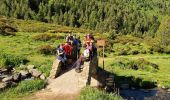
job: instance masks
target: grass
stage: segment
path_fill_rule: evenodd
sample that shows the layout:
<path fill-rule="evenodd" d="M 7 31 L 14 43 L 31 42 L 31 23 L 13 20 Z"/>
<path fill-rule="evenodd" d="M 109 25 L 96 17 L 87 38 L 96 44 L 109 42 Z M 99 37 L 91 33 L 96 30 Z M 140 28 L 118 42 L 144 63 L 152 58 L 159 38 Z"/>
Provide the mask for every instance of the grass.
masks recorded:
<path fill-rule="evenodd" d="M 25 80 L 27 81 L 23 81 L 18 84 L 18 86 L 5 90 L 2 92 L 0 92 L 0 100 L 17 100 L 22 97 L 25 96 L 29 96 L 30 94 L 31 93 L 32 93 L 43 88 L 44 88 L 45 84 L 45 81 L 41 80 Z"/>
<path fill-rule="evenodd" d="M 78 100 L 121 100 L 123 99 L 119 96 L 115 94 L 111 93 L 107 93 L 103 91 L 100 91 L 91 87 L 85 87 L 81 92 L 79 98 L 78 96 Z"/>
<path fill-rule="evenodd" d="M 90 33 L 93 31 L 81 29 L 68 27 L 57 25 L 44 23 L 30 20 L 26 21 L 15 19 L 10 19 L 10 22 L 17 27 L 18 31 L 19 32 L 15 32 L 15 36 L 6 36 L 0 35 L 0 52 L 2 53 L 13 55 L 17 55 L 17 57 L 23 57 L 29 61 L 25 64 L 28 65 L 30 64 L 33 65 L 47 77 L 49 76 L 53 62 L 56 58 L 54 54 L 52 52 L 50 55 L 42 54 L 39 52 L 41 46 L 45 46 L 47 45 L 55 48 L 56 47 L 65 40 L 65 36 L 66 36 L 65 32 L 75 32 L 83 38 L 84 36 L 83 32 L 84 33 Z M 7 89 L 4 91 L 0 93 L 0 99 L 7 100 L 11 100 L 16 99 L 16 100 L 21 97 L 24 97 L 31 94 L 36 91 L 41 89 L 44 87 L 45 81 L 37 80 L 34 80 L 30 81 L 23 81 L 19 83 L 17 87 Z M 22 63 L 20 63 L 20 58 L 15 65 L 13 67 L 18 71 L 24 69 L 18 66 Z M 13 61 L 14 56 L 10 56 L 12 59 L 11 61 Z M 0 68 L 6 66 L 0 66 Z"/>
<path fill-rule="evenodd" d="M 134 77 L 136 79 L 140 78 L 141 79 L 144 81 L 154 82 L 158 83 L 155 85 L 162 87 L 170 87 L 170 73 L 169 75 L 170 69 L 170 55 L 165 54 L 159 55 L 161 54 L 148 55 L 144 54 L 142 55 L 137 55 L 121 56 L 117 56 L 106 58 L 105 59 L 105 69 L 109 71 L 114 73 L 119 76 L 130 77 Z M 113 66 L 113 64 L 114 60 L 119 59 L 117 58 L 121 58 L 119 57 L 130 59 L 136 59 L 143 58 L 148 61 L 152 63 L 157 64 L 159 66 L 159 70 L 153 72 L 151 71 L 143 70 L 139 70 L 127 69 L 125 70 L 121 68 L 118 66 Z M 102 65 L 102 63 L 99 64 Z"/>
<path fill-rule="evenodd" d="M 121 37 L 114 43 L 113 47 L 113 51 L 111 54 L 107 54 L 108 58 L 105 58 L 105 69 L 110 72 L 112 72 L 119 76 L 128 77 L 133 77 L 135 81 L 141 79 L 143 85 L 148 84 L 147 82 L 157 82 L 156 86 L 161 86 L 170 87 L 170 73 L 169 75 L 170 69 L 170 55 L 166 54 L 159 54 L 155 53 L 151 55 L 150 52 L 150 48 L 139 40 L 130 36 L 131 37 Z M 55 55 L 47 55 L 39 53 L 39 47 L 41 46 L 48 45 L 52 47 L 55 47 L 64 41 L 64 38 L 56 38 L 59 37 L 64 37 L 66 32 L 72 32 L 80 35 L 81 39 L 84 37 L 85 33 L 92 33 L 93 31 L 75 28 L 72 28 L 58 25 L 50 24 L 34 21 L 29 21 L 31 20 L 25 21 L 16 19 L 12 19 L 13 24 L 15 24 L 19 32 L 15 32 L 15 36 L 4 36 L 0 35 L 0 52 L 14 55 L 23 56 L 29 61 L 26 65 L 33 64 L 39 70 L 44 73 L 47 78 L 49 76 L 52 64 L 55 59 Z M 43 88 L 45 82 L 40 80 L 33 80 L 31 81 L 23 81 L 16 87 L 8 89 L 0 93 L 0 98 L 7 99 L 15 99 L 29 95 L 31 93 Z M 140 58 L 144 58 L 146 60 L 159 66 L 159 70 L 155 72 L 144 70 L 122 69 L 118 67 L 113 66 L 114 60 L 120 57 L 135 60 Z M 82 90 L 79 100 L 102 100 L 106 98 L 109 100 L 120 100 L 121 98 L 112 94 L 108 94 L 102 91 L 97 90 L 89 87 Z M 95 39 L 106 38 L 108 34 L 106 33 L 104 34 L 95 34 Z M 47 34 L 47 38 L 49 36 L 50 39 L 41 39 L 41 34 Z M 102 61 L 99 61 L 99 64 L 102 65 Z M 20 67 L 16 67 L 17 70 L 20 70 Z M 56 34 L 57 37 L 54 35 L 48 35 L 50 34 Z M 137 50 L 139 53 L 135 54 Z M 124 53 L 127 56 L 123 56 Z M 110 49 L 109 47 L 105 49 Z"/>

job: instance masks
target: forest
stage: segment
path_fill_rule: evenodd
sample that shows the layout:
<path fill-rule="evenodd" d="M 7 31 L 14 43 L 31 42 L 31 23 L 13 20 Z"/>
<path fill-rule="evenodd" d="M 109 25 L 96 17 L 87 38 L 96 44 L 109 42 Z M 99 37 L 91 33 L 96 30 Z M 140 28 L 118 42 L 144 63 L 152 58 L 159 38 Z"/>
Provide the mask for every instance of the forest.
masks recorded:
<path fill-rule="evenodd" d="M 96 30 L 99 32 L 110 32 L 116 34 L 131 34 L 135 36 L 141 37 L 145 35 L 154 37 L 160 25 L 162 19 L 166 16 L 170 15 L 170 4 L 169 0 L 1 0 L 0 3 L 1 3 L 0 10 L 0 14 L 3 15 L 10 17 L 14 17 L 20 19 L 31 19 L 45 22 L 74 27 L 78 27 Z"/>

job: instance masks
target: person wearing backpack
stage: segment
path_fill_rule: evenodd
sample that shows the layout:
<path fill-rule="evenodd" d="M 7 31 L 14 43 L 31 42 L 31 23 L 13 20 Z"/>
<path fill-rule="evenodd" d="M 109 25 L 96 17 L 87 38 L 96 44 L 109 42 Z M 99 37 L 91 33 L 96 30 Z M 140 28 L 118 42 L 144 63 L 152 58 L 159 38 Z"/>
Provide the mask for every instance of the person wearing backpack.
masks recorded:
<path fill-rule="evenodd" d="M 57 49 L 57 59 L 61 61 L 62 61 L 63 64 L 65 64 L 66 60 L 66 58 L 64 50 L 62 44 L 60 44 Z"/>

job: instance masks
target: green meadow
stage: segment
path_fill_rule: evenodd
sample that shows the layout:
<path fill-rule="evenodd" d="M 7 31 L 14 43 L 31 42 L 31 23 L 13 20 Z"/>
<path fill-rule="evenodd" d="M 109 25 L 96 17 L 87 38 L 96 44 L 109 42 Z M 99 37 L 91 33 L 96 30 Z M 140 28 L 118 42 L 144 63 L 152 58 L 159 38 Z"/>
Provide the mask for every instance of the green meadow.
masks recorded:
<path fill-rule="evenodd" d="M 7 60 L 14 65 L 13 67 L 18 71 L 25 68 L 20 66 L 24 64 L 28 65 L 32 64 L 47 77 L 49 76 L 51 68 L 53 62 L 56 58 L 55 53 L 56 47 L 65 40 L 66 33 L 71 32 L 80 35 L 81 39 L 83 39 L 83 36 L 87 33 L 92 33 L 96 39 L 105 38 L 107 41 L 106 51 L 105 58 L 105 70 L 115 74 L 117 76 L 115 81 L 119 84 L 129 83 L 132 86 L 136 86 L 141 88 L 160 87 L 170 87 L 170 73 L 169 75 L 170 67 L 170 55 L 166 53 L 162 53 L 158 52 L 147 43 L 147 39 L 142 39 L 127 35 L 128 36 L 122 35 L 123 36 L 118 35 L 115 39 L 110 41 L 107 39 L 109 35 L 108 33 L 99 34 L 94 31 L 74 28 L 52 24 L 50 24 L 34 21 L 29 21 L 31 20 L 26 21 L 14 19 L 9 19 L 12 21 L 12 25 L 17 28 L 18 32 L 15 32 L 15 35 L 0 35 L 0 51 L 1 53 L 0 68 L 6 68 L 8 64 L 2 61 Z M 24 97 L 29 96 L 37 91 L 43 89 L 47 81 L 37 80 L 30 80 L 28 81 L 23 81 L 18 84 L 18 86 L 9 88 L 0 93 L 0 98 L 7 99 L 15 99 Z M 85 100 L 91 96 L 91 98 L 98 98 L 102 95 L 103 98 L 108 97 L 108 100 L 112 100 L 112 94 L 108 94 L 88 87 L 83 89 L 79 98 L 81 100 Z M 99 49 L 98 51 L 99 55 L 99 59 L 102 60 L 101 56 L 103 51 Z M 115 100 L 120 99 L 120 98 L 115 96 Z M 26 60 L 28 61 L 26 63 L 20 62 Z M 99 63 L 101 67 L 102 65 L 101 60 Z M 1 55 L 6 55 L 5 58 Z"/>

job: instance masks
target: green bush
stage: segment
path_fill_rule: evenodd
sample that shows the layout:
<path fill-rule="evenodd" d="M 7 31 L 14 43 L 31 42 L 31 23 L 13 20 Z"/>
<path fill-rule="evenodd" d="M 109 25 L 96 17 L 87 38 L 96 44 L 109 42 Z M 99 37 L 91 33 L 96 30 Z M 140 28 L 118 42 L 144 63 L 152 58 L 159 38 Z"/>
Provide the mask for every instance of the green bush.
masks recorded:
<path fill-rule="evenodd" d="M 168 47 L 164 47 L 164 51 L 166 54 L 170 54 L 170 46 L 166 46 Z"/>
<path fill-rule="evenodd" d="M 15 26 L 14 26 L 12 22 L 11 22 L 7 19 L 3 17 L 0 17 L 0 35 L 5 36 L 12 35 L 13 36 L 17 35 L 14 33 L 18 31 L 17 30 Z"/>
<path fill-rule="evenodd" d="M 78 100 L 122 100 L 122 98 L 115 94 L 109 93 L 103 92 L 105 91 L 100 91 L 91 87 L 85 87 L 81 92 L 79 98 L 78 96 Z"/>
<path fill-rule="evenodd" d="M 118 55 L 128 55 L 128 50 L 124 49 L 121 49 L 118 53 Z"/>
<path fill-rule="evenodd" d="M 33 36 L 33 39 L 37 41 L 39 40 L 40 41 L 48 41 L 54 39 L 63 39 L 64 37 L 56 34 L 48 33 L 43 33 L 41 34 L 40 34 Z"/>
<path fill-rule="evenodd" d="M 38 52 L 42 53 L 40 54 L 50 55 L 55 54 L 56 48 L 49 45 L 43 45 L 39 47 L 38 48 Z"/>
<path fill-rule="evenodd" d="M 140 44 L 140 43 L 142 39 L 140 38 L 135 37 L 128 35 L 124 35 L 120 36 L 117 36 L 113 42 L 116 43 L 120 43 L 124 45 L 128 43 L 136 44 Z"/>
<path fill-rule="evenodd" d="M 152 71 L 153 72 L 157 71 L 159 68 L 159 66 L 155 64 L 145 60 L 146 59 L 140 58 L 136 60 L 133 60 L 125 58 L 120 58 L 116 60 L 112 65 L 113 66 L 119 67 L 123 69 L 127 69 L 140 70 Z"/>
<path fill-rule="evenodd" d="M 28 60 L 26 59 L 27 58 L 22 55 L 17 55 L 9 54 L 1 53 L 0 56 L 0 66 L 7 68 L 11 68 L 21 65 L 19 64 L 24 64 L 28 62 Z"/>

